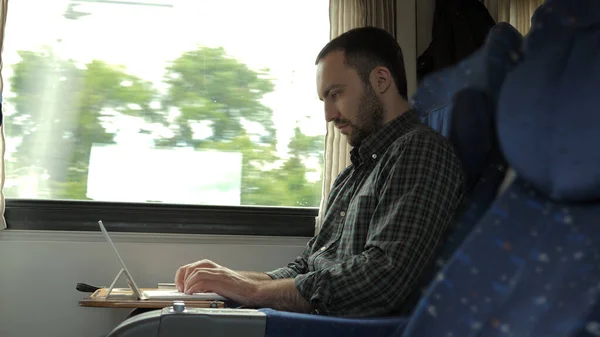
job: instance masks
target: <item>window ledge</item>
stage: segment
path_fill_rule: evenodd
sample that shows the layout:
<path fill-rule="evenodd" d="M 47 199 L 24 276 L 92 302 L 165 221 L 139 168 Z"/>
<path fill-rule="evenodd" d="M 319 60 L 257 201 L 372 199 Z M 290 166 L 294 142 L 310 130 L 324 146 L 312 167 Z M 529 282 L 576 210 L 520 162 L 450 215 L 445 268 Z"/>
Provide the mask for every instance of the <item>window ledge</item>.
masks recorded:
<path fill-rule="evenodd" d="M 110 233 L 111 238 L 114 242 L 127 243 L 191 244 L 198 245 L 224 245 L 247 246 L 267 246 L 304 247 L 310 238 L 304 237 L 282 237 L 260 236 L 222 235 L 209 235 L 197 234 L 193 235 L 183 234 L 153 233 Z M 8 229 L 0 232 L 0 241 L 55 242 L 71 242 L 88 243 L 105 242 L 104 237 L 99 232 L 84 231 L 21 230 Z"/>
<path fill-rule="evenodd" d="M 208 206 L 161 204 L 157 203 L 128 203 L 85 201 L 7 199 L 6 204 L 5 216 L 8 228 L 14 230 L 82 231 L 99 231 L 98 220 L 102 220 L 108 231 L 113 232 L 220 235 L 312 237 L 314 233 L 315 218 L 319 212 L 317 208 L 260 207 L 254 206 Z"/>

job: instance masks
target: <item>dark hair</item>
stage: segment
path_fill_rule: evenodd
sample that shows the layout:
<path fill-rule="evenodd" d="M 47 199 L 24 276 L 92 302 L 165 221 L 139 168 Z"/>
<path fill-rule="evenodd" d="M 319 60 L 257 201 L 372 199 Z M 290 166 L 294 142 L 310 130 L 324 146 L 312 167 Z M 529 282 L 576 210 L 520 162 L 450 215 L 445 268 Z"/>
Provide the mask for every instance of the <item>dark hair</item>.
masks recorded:
<path fill-rule="evenodd" d="M 356 70 L 362 81 L 369 84 L 369 76 L 372 70 L 378 66 L 384 66 L 389 69 L 396 85 L 399 93 L 404 99 L 407 99 L 407 85 L 405 69 L 402 51 L 398 43 L 392 35 L 383 29 L 372 27 L 362 27 L 347 31 L 329 42 L 321 51 L 317 57 L 315 64 L 317 64 L 330 53 L 336 51 L 343 51 L 345 56 L 345 63 Z"/>

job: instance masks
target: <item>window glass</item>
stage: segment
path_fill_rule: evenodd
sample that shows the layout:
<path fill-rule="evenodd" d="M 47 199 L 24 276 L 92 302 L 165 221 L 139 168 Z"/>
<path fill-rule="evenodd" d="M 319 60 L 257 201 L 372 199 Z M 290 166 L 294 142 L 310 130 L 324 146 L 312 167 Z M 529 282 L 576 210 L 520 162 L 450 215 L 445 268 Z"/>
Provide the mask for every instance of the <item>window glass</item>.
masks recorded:
<path fill-rule="evenodd" d="M 316 96 L 314 58 L 329 39 L 328 1 L 234 0 L 138 0 L 121 1 L 99 0 L 19 0 L 10 1 L 3 54 L 3 106 L 7 141 L 5 194 L 7 198 L 52 199 L 197 204 L 317 207 L 321 197 L 321 175 L 325 128 L 322 104 Z"/>

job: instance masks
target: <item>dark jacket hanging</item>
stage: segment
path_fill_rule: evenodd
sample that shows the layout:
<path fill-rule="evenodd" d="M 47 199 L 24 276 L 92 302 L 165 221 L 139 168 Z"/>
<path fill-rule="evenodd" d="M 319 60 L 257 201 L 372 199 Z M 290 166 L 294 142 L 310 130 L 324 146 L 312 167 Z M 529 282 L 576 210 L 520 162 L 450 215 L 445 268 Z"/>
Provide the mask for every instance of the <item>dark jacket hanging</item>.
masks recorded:
<path fill-rule="evenodd" d="M 454 65 L 482 46 L 490 29 L 495 23 L 484 4 L 477 0 L 436 0 L 432 32 L 432 41 L 428 47 L 417 60 L 417 74 L 419 81 L 426 75 L 444 68 Z"/>

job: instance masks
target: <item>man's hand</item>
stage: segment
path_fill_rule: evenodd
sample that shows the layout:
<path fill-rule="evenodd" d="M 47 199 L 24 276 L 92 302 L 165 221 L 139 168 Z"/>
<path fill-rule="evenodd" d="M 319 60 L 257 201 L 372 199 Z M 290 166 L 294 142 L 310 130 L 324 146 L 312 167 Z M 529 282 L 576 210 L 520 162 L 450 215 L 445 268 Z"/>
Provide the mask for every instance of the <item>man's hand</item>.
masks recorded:
<path fill-rule="evenodd" d="M 256 293 L 258 285 L 261 281 L 256 280 L 243 274 L 221 266 L 209 260 L 203 260 L 180 267 L 176 272 L 175 283 L 178 290 L 187 294 L 191 294 L 201 292 L 215 292 L 240 304 L 248 306 L 253 305 L 252 296 Z M 270 279 L 268 276 L 264 275 L 266 278 Z"/>
<path fill-rule="evenodd" d="M 175 281 L 176 286 L 179 291 L 184 291 L 184 282 L 191 271 L 197 268 L 217 268 L 222 267 L 217 264 L 209 260 L 203 260 L 197 262 L 180 267 L 176 272 Z M 235 271 L 239 274 L 251 280 L 256 281 L 272 281 L 272 278 L 264 272 L 261 272 Z"/>
<path fill-rule="evenodd" d="M 185 282 L 190 274 L 197 269 L 207 268 L 212 269 L 216 268 L 220 268 L 221 266 L 209 260 L 202 260 L 182 266 L 176 271 L 175 280 L 175 286 L 179 292 L 184 292 Z"/>
<path fill-rule="evenodd" d="M 178 290 L 187 294 L 202 292 L 213 292 L 232 300 L 244 306 L 263 307 L 268 307 L 281 310 L 301 312 L 308 312 L 312 309 L 295 287 L 294 278 L 273 280 L 265 273 L 239 272 L 223 267 L 209 260 L 202 260 L 181 267 L 176 271 L 175 283 Z"/>

